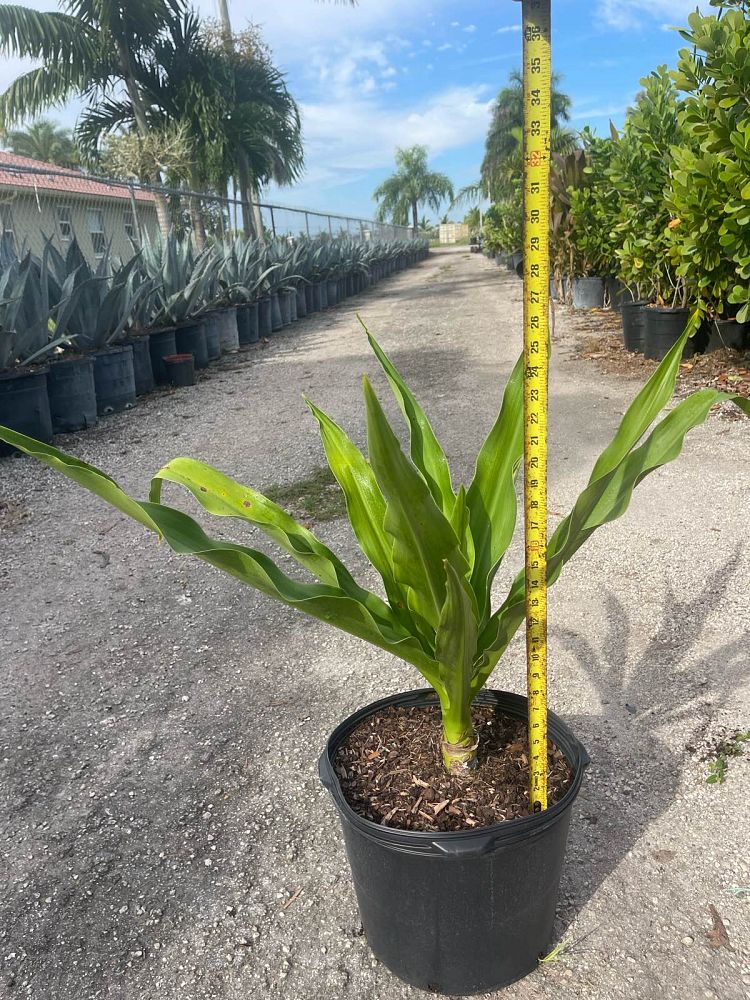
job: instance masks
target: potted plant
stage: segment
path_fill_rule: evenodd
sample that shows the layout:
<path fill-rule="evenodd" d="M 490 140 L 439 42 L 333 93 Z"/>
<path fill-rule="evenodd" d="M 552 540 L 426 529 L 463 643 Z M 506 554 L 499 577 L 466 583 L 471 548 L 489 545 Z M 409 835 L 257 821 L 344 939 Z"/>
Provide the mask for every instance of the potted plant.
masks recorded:
<path fill-rule="evenodd" d="M 224 298 L 235 306 L 239 345 L 244 346 L 257 342 L 259 338 L 258 298 L 268 290 L 268 279 L 281 265 L 279 261 L 270 262 L 269 248 L 264 241 L 236 237 L 232 242 L 216 248 L 220 258 L 216 276 Z"/>
<path fill-rule="evenodd" d="M 613 138 L 598 138 L 587 127 L 581 134 L 585 165 L 576 174 L 576 180 L 568 189 L 569 206 L 568 219 L 572 266 L 572 303 L 575 308 L 602 308 L 605 303 L 605 280 L 610 279 L 610 290 L 618 291 L 611 278 L 617 270 L 616 241 L 613 232 L 619 209 L 619 198 L 608 174 L 615 151 Z"/>
<path fill-rule="evenodd" d="M 619 234 L 619 246 L 616 251 L 623 280 L 634 292 L 634 300 L 650 299 L 644 307 L 644 354 L 655 359 L 661 359 L 681 335 L 690 319 L 691 295 L 683 277 L 678 274 L 671 255 L 671 215 L 666 201 L 672 166 L 671 150 L 684 141 L 680 120 L 680 104 L 675 86 L 665 66 L 661 66 L 641 81 L 642 89 L 628 115 L 610 168 L 610 177 L 620 200 L 620 217 L 615 231 Z M 686 358 L 694 352 L 694 344 L 690 340 L 685 351 Z"/>
<path fill-rule="evenodd" d="M 697 298 L 696 313 L 709 319 L 709 350 L 722 346 L 742 347 L 744 340 L 744 323 L 750 319 L 750 243 L 747 181 L 750 170 L 750 142 L 746 133 L 746 103 L 740 99 L 746 76 L 745 55 L 750 39 L 750 23 L 743 5 L 736 2 L 716 0 L 712 6 L 721 8 L 719 16 L 689 15 L 687 28 L 680 33 L 691 45 L 680 52 L 677 70 L 673 75 L 678 89 L 685 94 L 680 121 L 690 142 L 672 150 L 675 165 L 668 204 L 678 225 L 672 230 L 673 248 L 679 270 Z"/>
<path fill-rule="evenodd" d="M 163 358 L 177 354 L 177 330 L 189 329 L 200 344 L 200 332 L 195 333 L 205 319 L 204 334 L 208 361 L 220 357 L 223 341 L 229 349 L 238 339 L 235 319 L 233 331 L 230 317 L 220 310 L 209 312 L 218 295 L 216 276 L 219 259 L 210 246 L 196 254 L 189 239 L 170 233 L 169 237 L 157 236 L 144 238 L 140 259 L 144 278 L 153 282 L 151 328 L 149 334 L 149 348 L 155 381 L 164 384 L 170 380 Z M 196 347 L 197 353 L 202 354 L 200 347 Z"/>
<path fill-rule="evenodd" d="M 0 422 L 45 441 L 51 440 L 53 431 L 47 387 L 48 366 L 39 363 L 68 340 L 64 337 L 50 338 L 50 328 L 58 303 L 50 302 L 50 287 L 40 263 L 28 252 L 22 260 L 14 259 L 7 261 L 0 275 Z"/>
<path fill-rule="evenodd" d="M 516 518 L 515 478 L 523 455 L 523 359 L 510 375 L 498 417 L 479 454 L 472 484 L 454 489 L 446 458 L 422 409 L 378 343 L 369 338 L 411 432 L 409 456 L 404 452 L 368 380 L 364 384 L 369 455 L 367 459 L 339 426 L 310 402 L 328 461 L 345 497 L 352 528 L 362 551 L 382 577 L 384 598 L 360 586 L 334 553 L 309 530 L 255 490 L 198 461 L 178 457 L 153 477 L 149 501 L 136 501 L 96 468 L 12 430 L 0 427 L 0 438 L 76 481 L 166 540 L 177 553 L 194 555 L 277 600 L 361 638 L 415 666 L 430 688 L 372 704 L 341 724 L 329 739 L 319 767 L 341 818 L 366 934 L 375 953 L 398 975 L 424 990 L 459 994 L 494 990 L 531 971 L 550 939 L 570 811 L 581 782 L 587 755 L 572 733 L 554 715 L 551 719 L 552 800 L 548 811 L 531 814 L 523 762 L 525 699 L 484 688 L 525 615 L 524 574 L 519 572 L 502 604 L 492 608 L 492 584 L 512 537 Z M 750 416 L 750 401 L 707 388 L 677 403 L 663 419 L 653 424 L 672 394 L 686 337 L 684 333 L 628 408 L 614 438 L 596 462 L 587 486 L 549 540 L 549 584 L 596 528 L 624 514 L 636 484 L 679 454 L 686 432 L 704 421 L 715 402 L 732 399 Z M 208 514 L 243 519 L 262 531 L 317 582 L 293 579 L 261 551 L 208 535 L 194 519 L 161 500 L 164 482 L 184 486 Z M 509 766 L 502 787 L 513 794 L 499 806 L 496 786 L 486 783 L 487 740 L 497 739 L 498 725 L 506 733 L 493 748 Z M 384 800 L 383 771 L 397 768 L 401 752 L 407 781 L 396 789 L 395 808 Z M 442 802 L 424 791 L 435 784 L 447 789 Z"/>
<path fill-rule="evenodd" d="M 101 415 L 120 411 L 135 406 L 136 394 L 133 345 L 121 340 L 141 304 L 151 293 L 153 283 L 136 281 L 137 254 L 126 264 L 113 268 L 108 251 L 93 270 L 73 238 L 64 258 L 48 243 L 50 265 L 61 288 L 61 295 L 65 300 L 56 317 L 56 331 L 74 341 L 76 352 L 88 353 L 93 361 L 93 377 L 96 413 Z M 83 406 L 83 397 L 71 393 L 70 379 L 61 379 L 56 365 L 50 372 L 50 399 L 53 409 L 64 413 L 63 406 L 73 404 L 73 410 L 67 414 L 67 430 L 75 429 L 76 414 Z M 87 420 L 78 426 L 89 426 Z"/>

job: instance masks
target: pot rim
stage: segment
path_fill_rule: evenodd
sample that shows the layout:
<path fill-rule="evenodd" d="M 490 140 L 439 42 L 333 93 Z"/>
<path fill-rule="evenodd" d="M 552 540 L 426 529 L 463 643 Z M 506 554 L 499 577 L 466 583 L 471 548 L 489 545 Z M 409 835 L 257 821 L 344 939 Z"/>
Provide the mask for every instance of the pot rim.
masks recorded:
<path fill-rule="evenodd" d="M 28 377 L 46 375 L 49 371 L 49 365 L 44 365 L 39 367 L 35 366 L 31 368 L 27 368 L 22 365 L 18 365 L 10 369 L 4 371 L 0 370 L 0 380 L 7 381 Z"/>
<path fill-rule="evenodd" d="M 194 360 L 194 355 L 191 353 L 185 352 L 187 353 L 179 353 L 172 355 L 163 356 L 162 360 L 166 363 L 182 363 L 190 360 Z"/>
<path fill-rule="evenodd" d="M 320 780 L 330 792 L 342 820 L 346 820 L 365 836 L 396 849 L 440 856 L 465 857 L 470 854 L 477 854 L 535 836 L 559 821 L 572 805 L 580 790 L 585 770 L 591 760 L 586 749 L 556 714 L 549 711 L 549 735 L 575 772 L 570 786 L 560 800 L 543 812 L 474 829 L 435 832 L 403 830 L 378 824 L 357 814 L 345 799 L 333 765 L 333 757 L 344 737 L 363 720 L 392 705 L 439 705 L 437 695 L 431 687 L 396 694 L 368 704 L 339 723 L 328 739 L 319 761 Z M 528 702 L 526 696 L 484 687 L 474 701 L 479 704 L 495 704 L 506 714 L 526 720 Z"/>

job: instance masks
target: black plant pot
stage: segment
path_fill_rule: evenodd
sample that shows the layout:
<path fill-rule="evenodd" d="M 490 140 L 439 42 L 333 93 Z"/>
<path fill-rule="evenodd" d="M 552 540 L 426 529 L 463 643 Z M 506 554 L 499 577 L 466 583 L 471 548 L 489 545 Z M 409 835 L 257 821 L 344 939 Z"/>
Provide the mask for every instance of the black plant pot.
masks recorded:
<path fill-rule="evenodd" d="M 239 347 L 239 339 L 236 315 L 236 308 L 233 306 L 218 310 L 219 322 L 220 348 L 222 353 L 234 353 L 238 351 Z"/>
<path fill-rule="evenodd" d="M 584 309 L 603 308 L 604 304 L 604 281 L 601 277 L 590 276 L 573 278 L 572 285 L 572 303 L 574 308 Z"/>
<path fill-rule="evenodd" d="M 186 387 L 195 385 L 195 371 L 194 356 L 190 353 L 180 353 L 164 359 L 169 376 L 171 384 L 177 387 Z"/>
<path fill-rule="evenodd" d="M 335 279 L 329 279 L 327 283 L 327 298 L 328 306 L 332 307 L 338 304 L 338 281 Z"/>
<path fill-rule="evenodd" d="M 690 310 L 686 308 L 679 308 L 675 309 L 666 307 L 648 306 L 644 308 L 645 323 L 644 356 L 657 361 L 662 360 L 684 331 L 690 315 Z M 683 358 L 687 359 L 694 354 L 695 346 L 693 338 L 687 340 L 683 353 Z"/>
<path fill-rule="evenodd" d="M 292 323 L 296 322 L 298 318 L 297 309 L 297 297 L 296 290 L 292 288 L 289 290 L 288 294 L 290 310 L 290 318 Z"/>
<path fill-rule="evenodd" d="M 280 295 L 276 292 L 271 295 L 271 307 L 272 329 L 274 331 L 280 330 L 284 325 L 283 316 L 281 308 Z"/>
<path fill-rule="evenodd" d="M 94 375 L 94 359 L 90 356 L 75 358 L 64 358 L 50 365 L 47 376 L 47 388 L 53 433 L 68 433 L 94 426 L 97 422 L 97 406 Z"/>
<path fill-rule="evenodd" d="M 258 314 L 258 301 L 246 304 L 237 308 L 237 317 L 239 341 L 241 346 L 245 346 L 259 342 Z"/>
<path fill-rule="evenodd" d="M 149 335 L 149 348 L 154 378 L 157 384 L 166 384 L 170 381 L 163 358 L 177 353 L 176 342 L 176 332 L 174 328 L 169 328 L 164 330 L 152 331 Z"/>
<path fill-rule="evenodd" d="M 306 313 L 310 314 L 316 311 L 314 300 L 314 288 L 312 284 L 307 284 L 304 288 L 305 303 L 306 309 Z"/>
<path fill-rule="evenodd" d="M 0 424 L 44 442 L 50 442 L 53 433 L 47 387 L 47 367 L 28 371 L 11 371 L 0 374 Z M 13 447 L 0 442 L 0 455 L 8 455 L 17 451 Z"/>
<path fill-rule="evenodd" d="M 206 337 L 206 322 L 202 319 L 193 321 L 177 328 L 175 337 L 177 354 L 191 354 L 194 359 L 194 368 L 199 369 L 207 368 L 209 362 L 208 349 Z"/>
<path fill-rule="evenodd" d="M 374 954 L 397 976 L 416 987 L 432 993 L 467 995 L 496 991 L 533 971 L 550 944 L 572 805 L 577 797 L 588 760 L 585 749 L 557 716 L 549 714 L 549 734 L 575 771 L 571 786 L 560 801 L 542 813 L 466 832 L 426 833 L 398 830 L 374 823 L 357 815 L 345 801 L 334 766 L 335 752 L 348 733 L 368 717 L 389 706 L 418 706 L 438 703 L 434 692 L 421 690 L 383 699 L 350 716 L 333 733 L 320 760 L 320 778 L 331 794 L 340 819 L 365 933 Z M 494 705 L 501 714 L 527 719 L 527 700 L 519 695 L 483 690 L 476 703 Z"/>
<path fill-rule="evenodd" d="M 201 318 L 204 323 L 204 331 L 206 342 L 207 355 L 209 363 L 220 358 L 221 354 L 221 329 L 222 321 L 220 316 L 216 310 L 202 314 Z"/>
<path fill-rule="evenodd" d="M 636 353 L 643 353 L 645 345 L 645 327 L 646 321 L 645 308 L 649 303 L 648 298 L 629 301 L 623 301 L 621 309 L 621 316 L 623 332 L 623 342 L 626 350 Z"/>
<path fill-rule="evenodd" d="M 706 353 L 726 348 L 739 350 L 743 348 L 748 324 L 741 324 L 733 319 L 718 320 L 714 319 L 708 323 L 708 341 L 705 348 Z"/>
<path fill-rule="evenodd" d="M 258 300 L 258 324 L 259 336 L 266 338 L 270 336 L 273 328 L 272 317 L 273 308 L 272 303 L 272 297 L 266 296 Z"/>
<path fill-rule="evenodd" d="M 312 293 L 313 301 L 312 312 L 318 312 L 323 308 L 322 301 L 322 283 L 315 283 L 312 287 Z"/>
<path fill-rule="evenodd" d="M 125 410 L 135 406 L 136 398 L 132 344 L 122 344 L 93 353 L 97 411 L 100 416 Z"/>
<path fill-rule="evenodd" d="M 296 290 L 296 310 L 298 319 L 306 318 L 308 310 L 307 307 L 307 294 L 306 296 L 307 289 L 304 287 L 298 287 Z"/>
<path fill-rule="evenodd" d="M 150 335 L 138 335 L 121 342 L 129 345 L 133 347 L 133 365 L 136 397 L 150 392 L 154 389 L 155 383 L 150 352 Z"/>
<path fill-rule="evenodd" d="M 327 290 L 327 281 L 322 281 L 318 284 L 320 295 L 320 306 L 321 310 L 327 309 L 329 305 Z"/>
<path fill-rule="evenodd" d="M 620 312 L 623 304 L 624 303 L 632 300 L 632 295 L 628 289 L 619 279 L 612 276 L 608 276 L 604 278 L 605 286 L 605 294 L 608 299 L 610 308 L 615 312 Z"/>
<path fill-rule="evenodd" d="M 281 326 L 288 326 L 291 322 L 291 306 L 290 297 L 286 290 L 278 293 L 279 306 L 281 319 Z"/>

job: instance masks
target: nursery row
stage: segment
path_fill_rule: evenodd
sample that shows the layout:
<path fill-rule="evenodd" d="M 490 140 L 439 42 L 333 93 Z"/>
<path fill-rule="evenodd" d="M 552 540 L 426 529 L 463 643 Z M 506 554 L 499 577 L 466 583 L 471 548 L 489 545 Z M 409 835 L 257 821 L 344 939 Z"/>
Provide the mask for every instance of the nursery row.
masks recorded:
<path fill-rule="evenodd" d="M 90 428 L 101 415 L 128 409 L 157 384 L 191 385 L 196 372 L 224 354 L 250 345 L 295 321 L 328 307 L 423 259 L 429 251 L 425 240 L 359 243 L 345 239 L 270 243 L 240 238 L 196 252 L 190 242 L 172 235 L 146 243 L 132 260 L 123 266 L 105 256 L 93 271 L 74 240 L 63 257 L 48 241 L 41 259 L 30 254 L 6 261 L 0 276 L 0 423 L 46 442 L 55 434 Z"/>
<path fill-rule="evenodd" d="M 630 352 L 641 353 L 654 360 L 661 360 L 682 334 L 688 321 L 688 311 L 663 306 L 647 298 L 635 298 L 630 290 L 618 279 L 610 275 L 604 278 L 590 276 L 570 278 L 558 274 L 550 279 L 550 296 L 552 300 L 562 302 L 579 309 L 600 309 L 608 306 L 621 315 L 624 347 Z M 708 353 L 725 347 L 742 350 L 750 347 L 750 323 L 741 323 L 736 320 L 713 315 L 704 317 L 684 347 L 684 357 L 688 358 L 697 353 Z M 485 255 L 500 267 L 522 275 L 522 253 L 507 254 L 484 250 Z"/>
<path fill-rule="evenodd" d="M 580 147 L 563 155 L 554 153 L 550 178 L 551 259 L 559 290 L 566 283 L 566 300 L 579 307 L 602 307 L 606 294 L 643 303 L 645 308 L 638 321 L 672 344 L 688 323 L 701 341 L 740 347 L 747 336 L 742 324 L 750 319 L 750 120 L 747 97 L 747 55 L 750 48 L 750 20 L 735 0 L 714 0 L 720 15 L 691 14 L 681 35 L 690 45 L 681 51 L 674 71 L 662 66 L 641 81 L 642 88 L 619 131 L 612 126 L 606 138 L 583 130 Z M 519 186 L 517 195 L 491 206 L 485 215 L 484 247 L 507 254 L 521 249 L 523 210 Z"/>

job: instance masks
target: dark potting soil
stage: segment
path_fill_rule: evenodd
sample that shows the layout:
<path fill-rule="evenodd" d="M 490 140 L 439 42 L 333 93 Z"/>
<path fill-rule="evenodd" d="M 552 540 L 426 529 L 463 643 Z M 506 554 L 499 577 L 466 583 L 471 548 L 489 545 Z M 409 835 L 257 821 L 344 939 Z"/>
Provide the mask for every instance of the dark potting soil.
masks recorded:
<path fill-rule="evenodd" d="M 345 798 L 354 811 L 370 821 L 398 829 L 428 832 L 469 830 L 529 815 L 527 726 L 525 720 L 497 714 L 493 706 L 474 706 L 472 715 L 479 739 L 477 768 L 458 775 L 446 772 L 440 750 L 442 734 L 440 715 L 438 707 L 391 707 L 366 719 L 340 744 L 334 763 Z M 551 743 L 548 758 L 548 804 L 559 801 L 571 783 L 573 772 L 562 753 Z"/>

